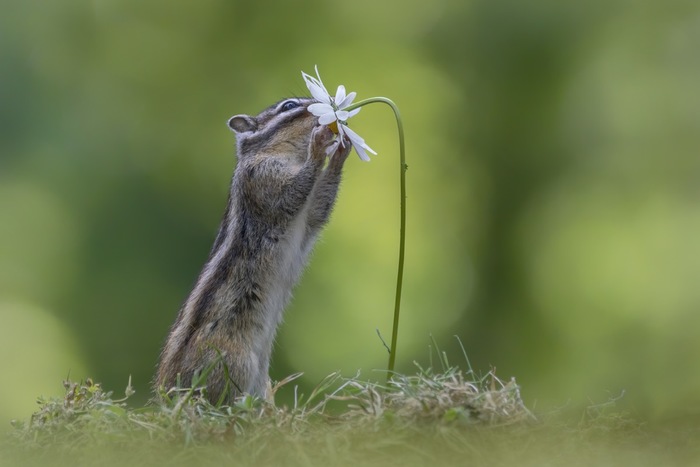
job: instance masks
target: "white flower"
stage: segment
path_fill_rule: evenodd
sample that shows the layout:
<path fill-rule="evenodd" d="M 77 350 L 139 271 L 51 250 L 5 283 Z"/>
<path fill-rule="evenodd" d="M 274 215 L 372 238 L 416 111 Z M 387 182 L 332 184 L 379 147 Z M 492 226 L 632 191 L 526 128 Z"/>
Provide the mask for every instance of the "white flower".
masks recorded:
<path fill-rule="evenodd" d="M 302 72 L 302 75 L 309 90 L 318 103 L 311 104 L 308 109 L 311 113 L 319 118 L 319 123 L 323 125 L 329 125 L 333 130 L 334 122 L 337 129 L 338 139 L 326 150 L 329 154 L 333 152 L 338 144 L 344 146 L 344 137 L 347 136 L 361 160 L 370 161 L 367 151 L 375 155 L 378 154 L 371 149 L 359 135 L 348 127 L 347 120 L 357 114 L 362 108 L 357 108 L 351 111 L 343 110 L 351 105 L 356 95 L 355 91 L 347 94 L 344 85 L 338 86 L 335 96 L 331 96 L 323 84 L 316 65 L 316 78 Z"/>

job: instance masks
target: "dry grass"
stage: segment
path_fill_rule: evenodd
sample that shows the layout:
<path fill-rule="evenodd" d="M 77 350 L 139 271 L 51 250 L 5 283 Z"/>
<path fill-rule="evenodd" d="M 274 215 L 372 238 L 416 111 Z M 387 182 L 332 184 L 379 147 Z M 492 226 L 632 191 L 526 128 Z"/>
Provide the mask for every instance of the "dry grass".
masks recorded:
<path fill-rule="evenodd" d="M 394 375 L 386 385 L 330 374 L 307 395 L 299 394 L 293 384 L 296 374 L 274 386 L 274 391 L 294 389 L 293 403 L 281 407 L 249 396 L 238 398 L 233 405 L 212 406 L 202 395 L 201 388 L 174 390 L 161 395 L 161 402 L 131 409 L 126 403 L 133 392 L 128 384 L 125 397 L 115 398 L 94 381 L 66 382 L 64 397 L 40 401 L 39 409 L 28 421 L 16 423 L 11 437 L 4 444 L 0 465 L 245 465 L 283 465 L 314 466 L 343 465 L 420 466 L 425 465 L 528 466 L 551 465 L 581 466 L 596 465 L 698 465 L 700 454 L 695 442 L 700 430 L 668 431 L 651 430 L 615 411 L 614 401 L 590 407 L 581 420 L 567 424 L 546 415 L 537 420 L 523 404 L 516 381 L 501 381 L 492 371 L 478 378 L 471 369 L 465 372 L 449 366 L 444 358 L 441 372 L 418 368 L 415 375 Z"/>
<path fill-rule="evenodd" d="M 493 372 L 489 372 L 485 377 L 477 381 L 467 380 L 464 373 L 455 368 L 451 368 L 443 373 L 434 374 L 429 371 L 422 370 L 414 376 L 395 375 L 389 383 L 388 387 L 368 384 L 352 380 L 347 382 L 347 386 L 353 390 L 352 395 L 334 398 L 349 401 L 348 411 L 341 416 L 345 421 L 363 423 L 383 417 L 387 413 L 406 422 L 433 421 L 472 423 L 480 423 L 492 426 L 513 424 L 535 419 L 522 402 L 519 389 L 514 378 L 507 382 L 500 381 Z"/>

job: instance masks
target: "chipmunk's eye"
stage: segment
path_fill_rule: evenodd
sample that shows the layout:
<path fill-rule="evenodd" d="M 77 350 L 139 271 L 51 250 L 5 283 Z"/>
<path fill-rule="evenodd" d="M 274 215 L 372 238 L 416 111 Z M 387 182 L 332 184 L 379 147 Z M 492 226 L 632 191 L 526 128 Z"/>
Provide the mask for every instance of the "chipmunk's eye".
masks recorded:
<path fill-rule="evenodd" d="M 281 109 L 281 110 L 285 112 L 298 107 L 301 105 L 298 102 L 294 101 L 287 101 L 282 104 Z"/>

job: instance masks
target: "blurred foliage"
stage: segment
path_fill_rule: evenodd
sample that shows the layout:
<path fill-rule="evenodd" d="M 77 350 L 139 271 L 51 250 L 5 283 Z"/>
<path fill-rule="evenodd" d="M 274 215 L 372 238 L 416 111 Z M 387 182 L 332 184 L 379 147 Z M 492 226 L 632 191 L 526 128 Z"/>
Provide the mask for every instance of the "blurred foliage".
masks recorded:
<path fill-rule="evenodd" d="M 32 384 L 4 385 L 0 418 L 30 413 L 35 395 L 59 393 L 61 377 L 90 375 L 108 387 L 119 387 L 130 373 L 139 395 L 145 400 L 161 343 L 206 257 L 221 218 L 234 159 L 234 140 L 224 123 L 234 113 L 253 113 L 288 94 L 306 94 L 300 74 L 318 64 L 327 85 L 344 84 L 363 98 L 382 94 L 396 101 L 405 119 L 408 154 L 408 231 L 404 303 L 399 344 L 399 370 L 411 368 L 413 358 L 425 362 L 430 333 L 453 355 L 459 346 L 450 336 L 460 335 L 476 369 L 496 365 L 500 376 L 517 375 L 527 404 L 548 407 L 626 391 L 626 402 L 648 415 L 700 409 L 700 287 L 700 54 L 700 4 L 691 0 L 586 2 L 491 0 L 284 2 L 105 0 L 7 0 L 0 16 L 0 339 L 3 376 Z M 395 124 L 386 108 L 367 107 L 354 125 L 379 154 L 369 165 L 350 159 L 339 201 L 279 334 L 273 365 L 274 378 L 302 370 L 307 388 L 334 370 L 380 378 L 387 357 L 374 329 L 389 337 L 398 244 L 398 169 Z"/>

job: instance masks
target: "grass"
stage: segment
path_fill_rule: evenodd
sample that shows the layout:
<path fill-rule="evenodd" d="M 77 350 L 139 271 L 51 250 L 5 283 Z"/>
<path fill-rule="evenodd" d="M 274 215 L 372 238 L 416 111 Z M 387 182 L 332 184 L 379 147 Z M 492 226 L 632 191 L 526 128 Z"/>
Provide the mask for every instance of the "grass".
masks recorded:
<path fill-rule="evenodd" d="M 651 429 L 615 411 L 614 401 L 589 407 L 578 421 L 565 423 L 548 415 L 536 417 L 524 406 L 515 380 L 503 381 L 490 372 L 482 376 L 447 365 L 443 354 L 440 371 L 418 367 L 414 375 L 394 374 L 387 385 L 329 374 L 306 396 L 293 387 L 294 375 L 275 385 L 272 391 L 289 390 L 294 392 L 293 402 L 284 407 L 248 396 L 237 399 L 233 405 L 214 405 L 208 402 L 199 388 L 173 390 L 145 407 L 129 407 L 128 399 L 133 393 L 130 382 L 123 397 L 116 398 L 93 381 L 65 382 L 65 396 L 39 401 L 39 410 L 27 421 L 14 423 L 15 429 L 4 443 L 0 465 L 268 465 L 470 465 L 698 465 L 700 451 L 695 445 L 700 431 L 697 427 L 683 430 L 684 438 L 675 430 Z"/>

